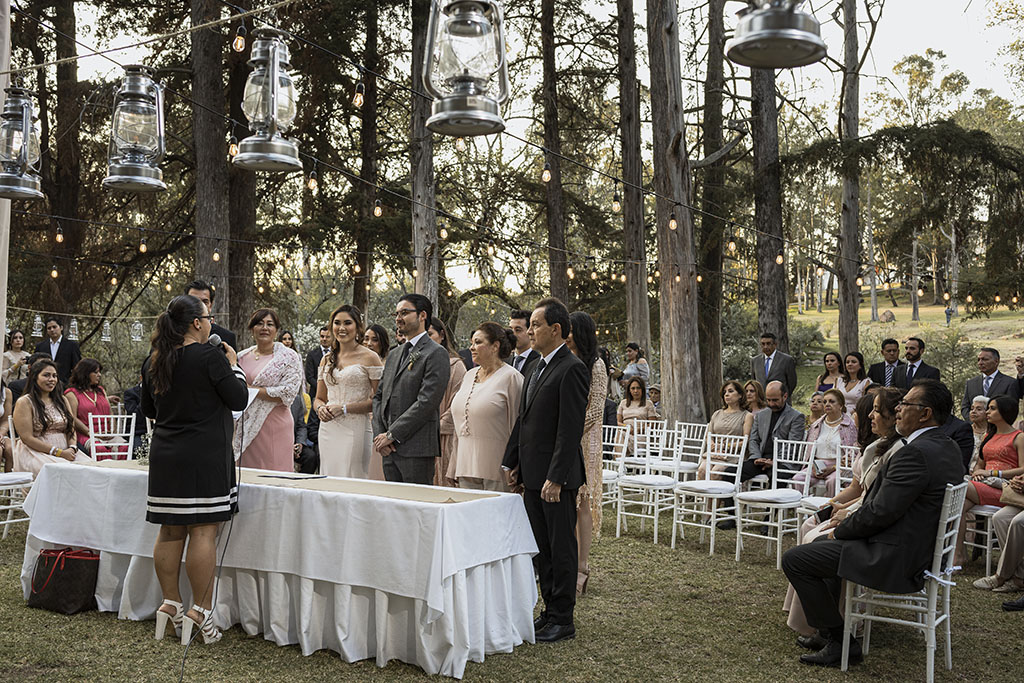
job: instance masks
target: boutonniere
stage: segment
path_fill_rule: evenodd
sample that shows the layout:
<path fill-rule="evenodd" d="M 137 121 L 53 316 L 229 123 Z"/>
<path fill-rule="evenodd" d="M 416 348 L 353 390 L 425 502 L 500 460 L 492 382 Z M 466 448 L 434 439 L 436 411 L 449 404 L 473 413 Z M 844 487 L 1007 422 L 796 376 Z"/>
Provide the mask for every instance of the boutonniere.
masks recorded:
<path fill-rule="evenodd" d="M 415 362 L 421 357 L 421 353 L 418 351 L 413 351 L 410 356 L 408 362 L 407 367 L 407 371 L 412 369 Z"/>

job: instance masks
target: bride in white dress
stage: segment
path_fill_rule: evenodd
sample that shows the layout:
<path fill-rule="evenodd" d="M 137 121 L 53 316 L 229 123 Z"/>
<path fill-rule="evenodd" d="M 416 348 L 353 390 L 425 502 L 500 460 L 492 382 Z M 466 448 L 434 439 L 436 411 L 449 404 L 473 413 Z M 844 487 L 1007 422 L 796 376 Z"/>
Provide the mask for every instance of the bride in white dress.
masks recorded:
<path fill-rule="evenodd" d="M 370 478 L 372 437 L 370 415 L 372 400 L 383 371 L 382 360 L 377 354 L 360 343 L 364 329 L 360 312 L 354 306 L 342 305 L 331 314 L 330 328 L 333 338 L 331 348 L 319 366 L 316 396 L 313 407 L 321 423 L 319 431 L 320 474 L 356 478 Z"/>

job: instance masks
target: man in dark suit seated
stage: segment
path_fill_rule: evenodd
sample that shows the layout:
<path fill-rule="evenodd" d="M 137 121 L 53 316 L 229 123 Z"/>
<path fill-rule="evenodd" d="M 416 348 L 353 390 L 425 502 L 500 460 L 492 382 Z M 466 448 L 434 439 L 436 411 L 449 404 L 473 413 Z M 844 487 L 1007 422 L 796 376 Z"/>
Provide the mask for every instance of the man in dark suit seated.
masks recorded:
<path fill-rule="evenodd" d="M 48 317 L 45 323 L 45 327 L 48 338 L 38 343 L 35 349 L 35 353 L 43 353 L 53 360 L 62 386 L 66 388 L 73 369 L 82 358 L 81 352 L 78 342 L 64 337 L 62 323 L 55 317 Z"/>
<path fill-rule="evenodd" d="M 590 374 L 583 362 L 570 352 L 565 342 L 570 332 L 568 310 L 558 299 L 550 298 L 539 301 L 532 313 L 529 331 L 533 349 L 540 357 L 524 383 L 518 419 L 508 442 L 502 464 L 511 487 L 525 487 L 524 502 L 539 551 L 534 559 L 545 607 L 534 623 L 536 641 L 553 642 L 575 637 L 574 612 L 578 574 L 578 548 L 575 536 L 577 491 L 586 480 L 581 442 L 589 394 Z"/>
<path fill-rule="evenodd" d="M 809 624 L 819 630 L 817 635 L 797 638 L 800 645 L 817 651 L 800 656 L 803 663 L 838 667 L 841 661 L 844 624 L 839 608 L 842 578 L 885 592 L 904 594 L 918 591 L 924 587 L 924 571 L 930 566 L 934 551 L 935 534 L 947 485 L 963 482 L 961 455 L 955 443 L 938 430 L 954 406 L 950 390 L 936 380 L 918 380 L 897 407 L 897 430 L 906 443 L 882 467 L 863 500 L 863 504 L 828 535 L 788 550 L 782 558 L 782 568 L 799 596 Z M 850 639 L 850 663 L 858 663 L 862 657 L 859 641 Z"/>
<path fill-rule="evenodd" d="M 207 309 L 212 315 L 214 311 L 213 305 L 215 298 L 215 288 L 204 281 L 200 280 L 195 280 L 186 286 L 183 293 L 189 295 L 196 297 L 206 305 Z M 235 333 L 226 328 L 219 325 L 211 318 L 211 334 L 218 334 L 223 342 L 226 342 L 233 349 L 237 351 L 237 339 Z"/>
<path fill-rule="evenodd" d="M 915 337 L 909 337 L 905 345 L 905 354 L 906 364 L 897 368 L 895 372 L 894 386 L 908 391 L 915 380 L 922 379 L 928 379 L 941 380 L 939 369 L 926 363 L 922 360 L 925 343 L 922 339 Z"/>
<path fill-rule="evenodd" d="M 899 357 L 900 346 L 898 341 L 888 337 L 881 342 L 881 349 L 883 361 L 870 366 L 868 376 L 873 383 L 888 387 L 895 386 L 895 373 L 898 368 L 906 365 Z"/>

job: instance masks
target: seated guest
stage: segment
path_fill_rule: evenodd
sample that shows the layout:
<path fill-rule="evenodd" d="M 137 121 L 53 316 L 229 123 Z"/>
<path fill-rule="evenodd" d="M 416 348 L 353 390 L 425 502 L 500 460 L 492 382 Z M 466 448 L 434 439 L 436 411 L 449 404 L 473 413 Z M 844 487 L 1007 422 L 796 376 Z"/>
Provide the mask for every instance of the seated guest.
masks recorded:
<path fill-rule="evenodd" d="M 657 383 L 649 387 L 648 391 L 651 402 L 659 416 L 661 415 L 660 405 L 661 401 L 661 387 Z"/>
<path fill-rule="evenodd" d="M 975 470 L 971 472 L 971 479 L 963 509 L 963 518 L 958 536 L 956 563 L 962 565 L 967 563 L 963 551 L 963 540 L 967 530 L 966 515 L 976 505 L 1002 506 L 1000 498 L 1005 481 L 1024 473 L 1024 433 L 1012 426 L 1019 413 L 1017 399 L 1000 394 L 989 399 L 987 410 L 988 430 L 980 448 L 980 457 Z"/>
<path fill-rule="evenodd" d="M 1006 505 L 992 517 L 992 525 L 998 538 L 1001 551 L 996 573 L 992 576 L 981 578 L 974 582 L 975 587 L 996 592 L 1015 592 L 1024 590 L 1024 508 L 1012 505 Z M 1017 475 L 1005 484 L 1017 493 L 1024 495 L 1024 475 Z M 1024 595 L 1015 600 L 1004 602 L 1003 609 L 1007 611 L 1024 611 Z"/>
<path fill-rule="evenodd" d="M 79 451 L 74 440 L 74 417 L 67 400 L 60 392 L 56 365 L 52 360 L 44 359 L 32 364 L 27 381 L 26 393 L 18 400 L 13 412 L 15 428 L 18 438 L 14 445 L 15 470 L 31 472 L 34 479 L 45 464 L 53 462 L 87 462 L 91 459 Z"/>
<path fill-rule="evenodd" d="M 802 525 L 802 544 L 810 543 L 818 537 L 826 535 L 844 519 L 859 508 L 864 494 L 871 486 L 881 469 L 891 456 L 902 447 L 903 443 L 896 431 L 896 408 L 903 395 L 902 390 L 889 387 L 861 400 L 870 399 L 872 406 L 868 422 L 875 438 L 853 464 L 854 477 L 851 483 L 819 509 L 828 518 L 821 522 L 816 514 L 811 516 Z M 825 644 L 807 622 L 801 605 L 791 584 L 789 585 L 783 608 L 789 613 L 787 625 L 799 633 L 798 642 L 801 646 L 817 650 Z"/>
<path fill-rule="evenodd" d="M 750 413 L 757 413 L 767 407 L 765 391 L 763 386 L 758 380 L 748 380 L 742 387 L 745 398 L 746 408 Z"/>
<path fill-rule="evenodd" d="M 839 354 L 833 350 L 825 353 L 823 358 L 824 370 L 822 374 L 818 376 L 816 383 L 817 391 L 822 393 L 828 389 L 837 388 L 843 380 L 842 360 Z"/>
<path fill-rule="evenodd" d="M 980 455 L 980 447 L 982 443 L 987 435 L 988 427 L 987 413 L 988 397 L 980 395 L 973 398 L 969 414 L 974 446 L 971 460 L 967 469 L 967 476 L 976 469 L 977 462 Z"/>
<path fill-rule="evenodd" d="M 824 415 L 808 429 L 806 441 L 817 443 L 815 462 L 810 464 L 807 469 L 793 476 L 792 482 L 802 482 L 810 475 L 810 486 L 824 483 L 827 488 L 834 490 L 836 474 L 836 463 L 840 450 L 840 446 L 853 446 L 857 444 L 857 429 L 852 419 L 845 409 L 845 396 L 839 389 L 829 389 L 824 394 L 823 399 Z"/>
<path fill-rule="evenodd" d="M 865 393 L 871 381 L 866 377 L 863 356 L 858 352 L 854 351 L 846 354 L 844 362 L 845 371 L 841 380 L 835 388 L 839 389 L 844 394 L 847 412 L 852 415 L 857 402 Z"/>
<path fill-rule="evenodd" d="M 31 354 L 25 348 L 26 337 L 21 330 L 13 330 L 9 337 L 9 342 L 6 346 L 7 350 L 3 352 L 2 361 L 2 381 L 6 383 L 27 378 L 28 366 L 27 360 Z"/>
<path fill-rule="evenodd" d="M 626 384 L 626 397 L 620 402 L 617 412 L 617 421 L 620 426 L 632 425 L 637 420 L 659 420 L 657 412 L 647 396 L 645 381 L 638 377 L 634 377 Z"/>
<path fill-rule="evenodd" d="M 617 405 L 615 401 L 610 398 L 605 398 L 604 408 L 603 425 L 606 426 L 618 426 L 617 413 Z"/>
<path fill-rule="evenodd" d="M 722 402 L 722 407 L 714 412 L 709 420 L 707 432 L 709 440 L 713 439 L 714 435 L 739 436 L 750 436 L 755 416 L 746 409 L 746 397 L 739 382 L 735 380 L 729 380 L 724 383 L 720 391 Z M 704 479 L 707 463 L 703 457 L 696 478 Z M 723 465 L 716 465 L 713 470 L 721 472 Z"/>
<path fill-rule="evenodd" d="M 88 441 L 90 437 L 90 415 L 111 415 L 111 403 L 117 403 L 121 400 L 115 396 L 108 399 L 104 388 L 100 385 L 102 366 L 97 360 L 90 358 L 82 358 L 72 370 L 68 388 L 64 392 L 73 414 L 79 449 L 84 453 L 89 453 Z M 96 460 L 109 458 L 109 454 L 103 455 L 104 448 L 100 447 L 98 451 L 92 454 Z"/>
<path fill-rule="evenodd" d="M 11 393 L 4 382 L 0 380 L 0 422 L 0 453 L 2 453 L 3 465 L 2 471 L 6 473 L 12 471 L 13 467 L 13 447 L 9 432 L 9 426 L 7 418 L 10 416 L 13 409 L 13 403 Z"/>
<path fill-rule="evenodd" d="M 841 593 L 841 580 L 845 579 L 883 591 L 900 594 L 917 592 L 924 587 L 924 572 L 932 563 L 936 528 L 940 517 L 947 484 L 957 484 L 962 480 L 959 450 L 949 438 L 935 430 L 953 409 L 952 395 L 945 386 L 934 380 L 918 380 L 898 406 L 896 428 L 907 443 L 881 466 L 860 507 L 830 531 L 827 537 L 787 550 L 782 559 L 783 570 L 799 597 L 810 627 L 817 629 L 820 638 L 813 645 L 825 644 L 815 652 L 802 655 L 799 659 L 806 664 L 838 666 L 842 658 L 844 626 L 838 603 Z M 863 658 L 857 638 L 850 638 L 850 662 L 856 664 Z"/>
<path fill-rule="evenodd" d="M 291 406 L 291 413 L 294 424 L 294 436 L 293 455 L 297 470 L 302 473 L 315 474 L 319 466 L 319 458 L 314 450 L 312 442 L 308 438 L 308 430 L 305 404 L 302 395 L 297 395 Z"/>
<path fill-rule="evenodd" d="M 855 426 L 857 427 L 857 444 L 860 448 L 862 453 L 877 437 L 873 430 L 870 415 L 873 410 L 875 392 L 869 392 L 860 398 L 852 414 Z"/>
<path fill-rule="evenodd" d="M 24 392 L 27 385 L 27 373 L 26 378 L 19 380 L 15 380 L 9 383 L 8 387 L 12 393 L 12 399 L 15 404 Z M 49 353 L 33 353 L 28 358 L 26 362 L 27 367 L 26 372 L 30 371 L 32 363 L 42 359 L 50 359 Z"/>
<path fill-rule="evenodd" d="M 741 481 L 746 481 L 761 473 L 770 475 L 774 457 L 774 443 L 775 439 L 803 441 L 805 432 L 805 422 L 803 416 L 788 403 L 788 394 L 783 383 L 773 380 L 766 386 L 766 399 L 769 410 L 762 411 L 753 417 L 752 429 L 750 430 L 749 453 L 743 464 L 741 472 Z"/>
<path fill-rule="evenodd" d="M 983 347 L 978 353 L 977 364 L 980 374 L 968 379 L 961 405 L 961 416 L 965 421 L 969 420 L 969 414 L 971 401 L 975 396 L 982 395 L 989 397 L 1000 395 L 1006 395 L 1017 402 L 1020 398 L 1020 385 L 1016 379 L 999 371 L 1000 355 L 998 350 L 990 347 Z"/>
<path fill-rule="evenodd" d="M 817 420 L 821 418 L 824 413 L 824 409 L 822 401 L 824 395 L 824 391 L 815 391 L 811 396 L 809 400 L 809 414 L 806 419 L 805 430 Z"/>

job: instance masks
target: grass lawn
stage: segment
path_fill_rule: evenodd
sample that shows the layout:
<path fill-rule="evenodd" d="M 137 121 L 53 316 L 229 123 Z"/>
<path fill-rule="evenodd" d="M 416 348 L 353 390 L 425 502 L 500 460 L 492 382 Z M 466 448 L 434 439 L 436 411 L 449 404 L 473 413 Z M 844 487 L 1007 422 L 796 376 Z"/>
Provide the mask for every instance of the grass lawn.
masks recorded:
<path fill-rule="evenodd" d="M 781 611 L 786 582 L 771 558 L 749 546 L 740 563 L 733 562 L 734 533 L 722 532 L 717 555 L 713 556 L 691 536 L 673 552 L 664 533 L 658 546 L 653 544 L 650 525 L 642 535 L 636 527 L 619 539 L 614 539 L 614 516 L 605 513 L 604 537 L 593 547 L 591 588 L 577 606 L 577 639 L 557 645 L 521 645 L 513 654 L 489 656 L 483 664 L 468 664 L 465 680 L 494 681 L 678 680 L 687 681 L 923 681 L 925 672 L 923 635 L 883 624 L 873 626 L 872 649 L 865 662 L 848 673 L 807 667 L 796 661 L 800 651 Z M 19 526 L 0 547 L 0 681 L 169 681 L 177 678 L 182 649 L 175 641 L 153 641 L 154 622 L 119 621 L 110 613 L 90 613 L 67 617 L 24 607 L 19 578 L 24 546 L 24 526 Z M 427 678 L 419 668 L 395 662 L 380 670 L 370 660 L 350 665 L 328 650 L 304 658 L 296 646 L 278 647 L 261 637 L 248 637 L 236 626 L 216 646 L 190 648 L 185 681 L 251 681 L 396 680 Z M 1024 658 L 1020 646 L 1024 614 L 1001 612 L 1002 596 L 974 589 L 969 585 L 985 568 L 979 560 L 959 576 L 953 599 L 953 672 L 947 672 L 937 655 L 937 680 L 1019 681 Z"/>

